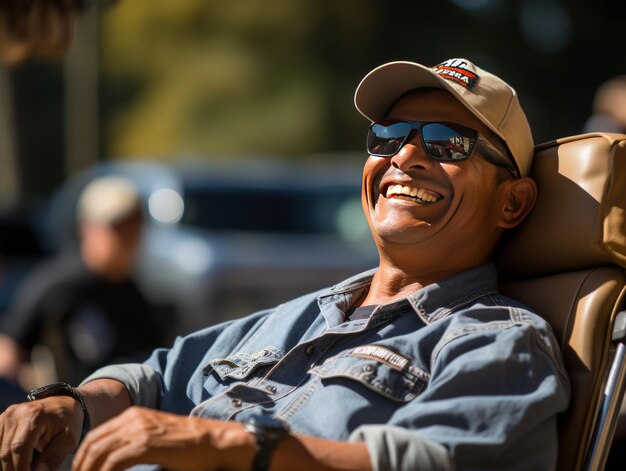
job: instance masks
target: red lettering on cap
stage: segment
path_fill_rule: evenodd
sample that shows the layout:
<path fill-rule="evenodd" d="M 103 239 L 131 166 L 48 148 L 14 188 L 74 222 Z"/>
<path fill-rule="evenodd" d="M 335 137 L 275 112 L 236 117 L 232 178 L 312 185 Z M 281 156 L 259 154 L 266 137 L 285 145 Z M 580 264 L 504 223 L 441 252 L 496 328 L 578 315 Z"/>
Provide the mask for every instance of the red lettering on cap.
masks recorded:
<path fill-rule="evenodd" d="M 479 80 L 479 76 L 474 72 L 465 67 L 467 65 L 464 61 L 450 60 L 433 67 L 434 72 L 443 78 L 459 85 L 469 90 L 473 89 Z"/>

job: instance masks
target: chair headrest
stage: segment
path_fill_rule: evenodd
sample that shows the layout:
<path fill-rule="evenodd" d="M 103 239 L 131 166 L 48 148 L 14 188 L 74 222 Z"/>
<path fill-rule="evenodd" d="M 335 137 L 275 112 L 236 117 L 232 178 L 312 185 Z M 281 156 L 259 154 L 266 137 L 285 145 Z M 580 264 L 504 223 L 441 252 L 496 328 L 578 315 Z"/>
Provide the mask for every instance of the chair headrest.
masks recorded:
<path fill-rule="evenodd" d="M 537 146 L 530 175 L 538 184 L 538 198 L 535 208 L 523 223 L 506 235 L 496 259 L 500 275 L 503 279 L 520 279 L 550 275 L 555 273 L 585 269 L 596 266 L 616 264 L 626 268 L 626 134 L 592 133 L 560 139 Z"/>

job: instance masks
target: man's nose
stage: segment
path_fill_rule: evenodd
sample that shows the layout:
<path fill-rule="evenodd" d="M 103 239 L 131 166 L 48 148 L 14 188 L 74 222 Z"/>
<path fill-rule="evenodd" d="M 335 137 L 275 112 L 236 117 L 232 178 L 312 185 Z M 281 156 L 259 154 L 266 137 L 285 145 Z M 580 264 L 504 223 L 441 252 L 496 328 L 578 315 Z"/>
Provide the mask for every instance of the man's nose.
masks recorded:
<path fill-rule="evenodd" d="M 402 147 L 390 160 L 391 165 L 401 170 L 420 169 L 429 169 L 438 163 L 434 159 L 427 154 L 422 144 L 420 136 L 416 133 L 414 137 L 405 143 Z"/>

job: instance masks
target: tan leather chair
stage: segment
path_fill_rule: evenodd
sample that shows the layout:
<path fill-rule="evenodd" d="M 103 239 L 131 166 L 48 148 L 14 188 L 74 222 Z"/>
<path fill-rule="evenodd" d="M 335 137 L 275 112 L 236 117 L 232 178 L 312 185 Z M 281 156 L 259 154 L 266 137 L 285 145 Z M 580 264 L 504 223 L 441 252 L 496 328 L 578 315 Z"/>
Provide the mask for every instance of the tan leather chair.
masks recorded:
<path fill-rule="evenodd" d="M 625 350 L 623 343 L 612 341 L 612 336 L 623 337 L 626 330 L 622 313 L 626 291 L 626 135 L 593 133 L 556 140 L 537 147 L 531 175 L 537 182 L 539 193 L 536 207 L 527 220 L 504 241 L 497 259 L 503 293 L 523 302 L 542 315 L 551 323 L 559 340 L 572 386 L 571 408 L 559 418 L 559 470 L 603 469 L 613 435 L 624 390 Z M 613 359 L 618 365 L 611 370 Z"/>

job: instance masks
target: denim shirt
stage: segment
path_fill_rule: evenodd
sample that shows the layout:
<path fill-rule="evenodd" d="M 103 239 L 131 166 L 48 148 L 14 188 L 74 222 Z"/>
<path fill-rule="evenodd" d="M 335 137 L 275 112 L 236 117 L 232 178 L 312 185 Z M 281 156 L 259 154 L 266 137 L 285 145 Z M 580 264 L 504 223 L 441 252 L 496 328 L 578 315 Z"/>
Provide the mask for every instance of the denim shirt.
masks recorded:
<path fill-rule="evenodd" d="M 361 274 L 331 288 L 305 296 L 245 318 L 210 327 L 177 340 L 171 349 L 159 349 L 143 364 L 116 365 L 99 370 L 84 382 L 106 377 L 120 380 L 129 390 L 133 403 L 179 414 L 238 421 L 254 413 L 268 413 L 285 421 L 292 432 L 337 440 L 365 440 L 374 469 L 534 469 L 553 469 L 556 463 L 557 445 L 556 414 L 566 409 L 569 398 L 569 385 L 554 335 L 545 321 L 522 305 L 499 294 L 494 265 L 484 265 L 420 289 L 401 300 L 377 307 L 369 318 L 345 321 L 348 308 L 368 291 L 374 271 Z"/>

